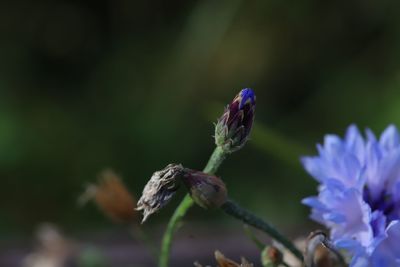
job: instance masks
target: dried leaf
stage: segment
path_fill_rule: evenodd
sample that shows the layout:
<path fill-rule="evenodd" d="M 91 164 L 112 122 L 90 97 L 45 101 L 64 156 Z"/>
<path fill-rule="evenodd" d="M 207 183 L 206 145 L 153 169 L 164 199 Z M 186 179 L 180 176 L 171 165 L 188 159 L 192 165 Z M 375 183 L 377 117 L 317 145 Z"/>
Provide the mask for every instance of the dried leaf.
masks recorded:
<path fill-rule="evenodd" d="M 97 184 L 90 184 L 87 188 L 86 192 L 81 196 L 79 200 L 81 204 L 89 200 L 93 200 L 102 211 L 107 216 L 115 222 L 120 223 L 130 223 L 136 219 L 135 207 L 136 207 L 134 198 L 128 190 L 118 175 L 111 170 L 109 169 L 100 172 Z"/>

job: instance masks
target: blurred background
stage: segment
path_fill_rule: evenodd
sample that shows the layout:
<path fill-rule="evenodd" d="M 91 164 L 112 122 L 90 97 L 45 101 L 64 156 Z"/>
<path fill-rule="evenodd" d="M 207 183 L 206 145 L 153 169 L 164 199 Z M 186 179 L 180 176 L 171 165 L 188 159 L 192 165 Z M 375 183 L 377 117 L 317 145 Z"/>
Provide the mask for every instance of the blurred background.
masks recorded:
<path fill-rule="evenodd" d="M 153 172 L 173 161 L 195 169 L 202 169 L 214 147 L 213 125 L 227 103 L 244 87 L 253 87 L 257 95 L 256 124 L 249 144 L 226 160 L 218 173 L 226 182 L 231 197 L 270 221 L 292 236 L 307 235 L 308 231 L 317 228 L 308 219 L 309 210 L 300 204 L 300 199 L 316 193 L 316 183 L 303 171 L 299 161 L 300 155 L 315 154 L 315 145 L 327 133 L 343 134 L 348 124 L 355 123 L 363 130 L 368 127 L 380 133 L 388 123 L 400 123 L 400 32 L 399 1 L 382 0 L 324 1 L 313 0 L 221 1 L 150 1 L 108 0 L 88 1 L 59 0 L 55 1 L 3 0 L 0 4 L 0 159 L 0 266 L 22 266 L 23 259 L 37 247 L 36 229 L 44 223 L 52 223 L 69 239 L 84 246 L 90 257 L 104 259 L 90 266 L 156 266 L 141 242 L 128 236 L 125 228 L 111 223 L 93 204 L 79 209 L 76 199 L 104 168 L 114 168 L 136 199 Z M 217 211 L 205 211 L 195 206 L 189 213 L 175 243 L 172 256 L 173 266 L 192 266 L 193 261 L 200 260 L 205 264 L 213 263 L 213 250 L 220 249 L 237 260 L 240 254 L 256 260 L 257 249 L 244 235 L 240 224 Z M 185 192 L 180 192 L 168 206 L 150 219 L 143 228 L 157 244 L 168 219 Z"/>

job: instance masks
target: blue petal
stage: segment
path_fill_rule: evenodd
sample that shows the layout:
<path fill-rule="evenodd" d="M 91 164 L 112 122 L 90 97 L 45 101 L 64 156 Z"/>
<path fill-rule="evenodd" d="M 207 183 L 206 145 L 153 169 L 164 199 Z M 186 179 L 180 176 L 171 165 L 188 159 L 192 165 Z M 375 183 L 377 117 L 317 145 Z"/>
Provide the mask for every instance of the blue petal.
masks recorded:
<path fill-rule="evenodd" d="M 338 248 L 345 249 L 353 256 L 350 265 L 350 267 L 369 267 L 369 262 L 368 255 L 365 248 L 357 241 L 353 239 L 341 239 L 337 241 L 333 244 Z"/>
<path fill-rule="evenodd" d="M 309 198 L 305 198 L 300 202 L 303 204 L 311 207 L 317 209 L 323 210 L 327 210 L 326 206 L 322 203 L 319 201 L 317 197 L 307 197 Z"/>
<path fill-rule="evenodd" d="M 320 158 L 318 157 L 302 157 L 300 160 L 302 164 L 308 173 L 318 181 L 321 182 L 325 179 L 325 176 L 323 168 L 323 164 Z"/>
<path fill-rule="evenodd" d="M 374 236 L 374 241 L 372 245 L 374 247 L 378 245 L 386 236 L 386 229 L 387 221 L 386 217 L 382 211 L 377 210 L 372 213 L 371 220 L 371 225 L 373 230 Z"/>
<path fill-rule="evenodd" d="M 335 205 L 333 207 L 335 212 L 341 213 L 345 218 L 345 222 L 332 229 L 331 234 L 333 240 L 344 238 L 354 238 L 360 242 L 363 246 L 367 246 L 371 244 L 373 240 L 373 236 L 372 229 L 370 225 L 371 215 L 371 211 L 369 206 L 363 201 L 362 196 L 360 192 L 354 189 L 349 189 L 344 192 L 342 197 L 338 199 Z"/>
<path fill-rule="evenodd" d="M 365 248 L 362 246 L 361 246 L 360 242 L 354 239 L 350 238 L 342 238 L 335 241 L 334 244 L 337 248 L 344 249 L 348 250 L 350 253 L 355 254 L 364 254 L 365 252 Z"/>
<path fill-rule="evenodd" d="M 327 154 L 333 156 L 340 155 L 344 150 L 344 144 L 341 138 L 336 135 L 329 134 L 324 137 L 324 148 Z"/>
<path fill-rule="evenodd" d="M 347 149 L 353 153 L 358 159 L 359 161 L 363 163 L 364 162 L 365 146 L 363 138 L 361 134 L 356 125 L 353 124 L 348 127 L 345 138 L 346 144 Z"/>
<path fill-rule="evenodd" d="M 370 262 L 368 258 L 368 255 L 364 254 L 355 254 L 353 258 L 350 263 L 350 267 L 371 267 Z"/>
<path fill-rule="evenodd" d="M 376 136 L 375 135 L 371 129 L 367 128 L 365 131 L 367 138 L 367 142 L 376 142 L 377 140 Z"/>
<path fill-rule="evenodd" d="M 337 191 L 341 191 L 342 192 L 346 189 L 343 183 L 340 181 L 339 180 L 330 178 L 326 180 L 325 184 L 327 187 L 328 188 L 333 191 L 333 190 Z"/>
<path fill-rule="evenodd" d="M 343 214 L 334 212 L 332 212 L 324 215 L 323 217 L 325 220 L 333 222 L 337 224 L 344 223 L 346 222 L 346 218 Z"/>
<path fill-rule="evenodd" d="M 386 232 L 387 238 L 382 241 L 378 246 L 373 253 L 371 257 L 372 266 L 381 267 L 398 267 L 400 263 L 400 248 L 399 244 L 400 240 L 400 221 L 392 221 L 387 228 Z"/>
<path fill-rule="evenodd" d="M 375 189 L 379 194 L 383 190 L 387 190 L 393 188 L 394 184 L 400 179 L 400 149 L 396 149 L 386 153 L 386 154 L 380 161 L 378 171 L 376 175 L 374 180 L 368 182 L 368 184 L 371 188 L 375 187 Z"/>
<path fill-rule="evenodd" d="M 394 125 L 389 125 L 382 134 L 380 138 L 379 142 L 382 147 L 387 150 L 390 150 L 399 146 L 399 139 L 400 139 L 398 130 L 397 129 Z"/>
<path fill-rule="evenodd" d="M 240 94 L 241 100 L 239 105 L 239 109 L 242 109 L 245 104 L 246 104 L 249 100 L 252 105 L 256 104 L 255 103 L 255 95 L 252 89 L 250 88 L 245 88 L 241 90 Z"/>
<path fill-rule="evenodd" d="M 394 202 L 396 203 L 400 203 L 400 181 L 397 181 L 394 185 L 391 191 L 391 194 Z"/>

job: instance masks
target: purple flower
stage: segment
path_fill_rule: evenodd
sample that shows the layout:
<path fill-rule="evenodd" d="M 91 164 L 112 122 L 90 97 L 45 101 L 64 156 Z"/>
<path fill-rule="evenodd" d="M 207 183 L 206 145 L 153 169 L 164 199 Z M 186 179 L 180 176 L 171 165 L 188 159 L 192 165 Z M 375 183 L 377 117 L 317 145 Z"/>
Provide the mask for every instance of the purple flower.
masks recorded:
<path fill-rule="evenodd" d="M 318 156 L 301 158 L 304 167 L 320 184 L 318 188 L 319 196 L 306 198 L 302 202 L 312 208 L 311 218 L 327 227 L 330 231 L 331 239 L 338 248 L 346 249 L 352 257 L 350 267 L 391 267 L 400 266 L 400 135 L 395 126 L 391 125 L 383 132 L 378 140 L 370 130 L 366 129 L 366 139 L 362 136 L 356 126 L 351 125 L 343 139 L 335 135 L 326 135 L 322 146 L 317 144 Z"/>
<path fill-rule="evenodd" d="M 246 88 L 239 92 L 230 104 L 226 107 L 224 112 L 218 121 L 215 128 L 215 137 L 216 145 L 220 147 L 225 151 L 229 153 L 233 152 L 241 148 L 246 142 L 249 136 L 252 126 L 254 118 L 256 99 L 255 95 L 252 89 Z"/>

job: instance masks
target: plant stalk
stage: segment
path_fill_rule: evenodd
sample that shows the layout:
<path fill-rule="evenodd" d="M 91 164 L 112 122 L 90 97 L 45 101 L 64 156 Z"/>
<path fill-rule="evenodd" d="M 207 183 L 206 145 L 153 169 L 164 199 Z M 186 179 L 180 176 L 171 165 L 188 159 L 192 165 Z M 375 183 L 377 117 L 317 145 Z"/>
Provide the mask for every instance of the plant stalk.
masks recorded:
<path fill-rule="evenodd" d="M 292 253 L 303 263 L 303 255 L 301 251 L 297 248 L 296 248 L 294 244 L 282 234 L 274 227 L 272 225 L 258 217 L 249 211 L 241 207 L 236 203 L 231 200 L 229 200 L 220 207 L 224 212 L 233 217 L 242 221 L 247 224 L 252 226 L 266 233 L 287 248 Z"/>
<path fill-rule="evenodd" d="M 152 241 L 148 236 L 143 230 L 141 227 L 137 227 L 139 226 L 135 223 L 129 225 L 128 229 L 134 239 L 137 239 L 141 241 L 147 248 L 149 252 L 152 257 L 152 258 L 156 263 L 158 256 L 159 258 L 159 253 L 158 249 Z"/>
<path fill-rule="evenodd" d="M 188 193 L 176 209 L 173 215 L 170 219 L 163 237 L 161 247 L 159 262 L 159 267 L 167 267 L 169 260 L 171 246 L 173 237 L 182 220 L 186 213 L 193 204 L 194 202 Z M 204 173 L 210 174 L 214 174 L 218 169 L 221 164 L 228 154 L 221 149 L 218 145 L 214 150 L 207 164 L 203 170 Z"/>
<path fill-rule="evenodd" d="M 243 228 L 245 233 L 255 244 L 260 251 L 263 251 L 265 249 L 266 245 L 257 238 L 254 234 L 249 227 L 249 225 L 245 224 L 244 223 Z"/>

